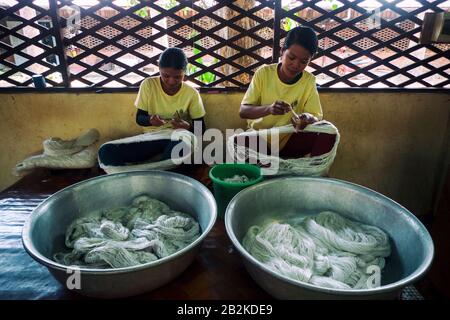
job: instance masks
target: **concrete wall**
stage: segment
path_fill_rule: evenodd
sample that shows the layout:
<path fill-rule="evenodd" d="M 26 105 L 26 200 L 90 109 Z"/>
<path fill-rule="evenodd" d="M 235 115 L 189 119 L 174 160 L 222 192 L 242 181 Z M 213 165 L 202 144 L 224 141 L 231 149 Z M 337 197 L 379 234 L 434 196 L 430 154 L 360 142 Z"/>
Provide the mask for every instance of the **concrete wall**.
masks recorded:
<path fill-rule="evenodd" d="M 332 177 L 357 183 L 378 191 L 399 202 L 417 215 L 422 215 L 430 212 L 443 170 L 447 161 L 450 107 L 450 94 L 441 93 L 324 93 L 320 94 L 326 119 L 334 123 L 341 131 L 341 142 L 335 162 L 330 173 Z M 2 123 L 0 127 L 0 191 L 18 180 L 11 173 L 15 164 L 31 154 L 42 150 L 42 141 L 49 137 L 73 138 L 91 128 L 97 128 L 101 134 L 101 142 L 140 133 L 140 128 L 135 124 L 134 93 L 108 94 L 68 94 L 0 94 L 0 118 Z M 238 109 L 243 93 L 224 94 L 202 94 L 207 112 L 206 120 L 207 126 L 221 129 L 245 127 L 245 121 L 239 118 Z"/>

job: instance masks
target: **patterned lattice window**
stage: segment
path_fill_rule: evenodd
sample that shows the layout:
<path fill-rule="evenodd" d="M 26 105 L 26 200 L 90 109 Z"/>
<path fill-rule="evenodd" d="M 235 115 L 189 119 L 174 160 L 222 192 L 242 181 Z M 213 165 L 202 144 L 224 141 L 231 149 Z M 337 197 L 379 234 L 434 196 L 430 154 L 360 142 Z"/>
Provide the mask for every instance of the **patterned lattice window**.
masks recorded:
<path fill-rule="evenodd" d="M 281 47 L 287 31 L 298 25 L 310 26 L 318 33 L 320 51 L 307 69 L 315 74 L 320 87 L 407 88 L 450 88 L 449 44 L 419 44 L 419 37 L 425 12 L 440 12 L 450 10 L 450 0 L 306 0 L 260 1 L 248 0 L 226 1 L 202 0 L 195 1 L 173 0 L 144 1 L 132 0 L 28 0 L 20 1 L 0 0 L 0 87 L 13 87 L 32 86 L 32 75 L 43 74 L 49 86 L 62 87 L 137 87 L 143 78 L 158 74 L 158 56 L 165 48 L 175 46 L 182 48 L 189 58 L 188 81 L 199 87 L 246 87 L 256 69 L 262 65 L 278 61 Z"/>

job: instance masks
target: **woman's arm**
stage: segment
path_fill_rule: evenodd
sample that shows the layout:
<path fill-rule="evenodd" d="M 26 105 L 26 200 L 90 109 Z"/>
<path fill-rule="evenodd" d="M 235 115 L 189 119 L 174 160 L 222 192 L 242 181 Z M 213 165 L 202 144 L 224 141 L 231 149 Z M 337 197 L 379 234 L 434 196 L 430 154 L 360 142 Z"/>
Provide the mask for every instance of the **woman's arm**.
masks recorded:
<path fill-rule="evenodd" d="M 171 122 L 174 129 L 184 129 L 188 130 L 193 133 L 195 133 L 194 130 L 196 126 L 201 126 L 201 134 L 203 135 L 206 129 L 206 126 L 203 117 L 195 119 L 192 119 L 192 125 L 188 122 L 184 120 L 173 119 Z"/>
<path fill-rule="evenodd" d="M 290 111 L 290 106 L 286 102 L 280 101 L 275 101 L 273 104 L 269 105 L 260 106 L 241 104 L 239 112 L 240 117 L 244 119 L 257 119 L 269 115 L 283 115 Z"/>
<path fill-rule="evenodd" d="M 136 118 L 136 123 L 141 126 L 151 126 L 150 122 L 150 118 L 149 113 L 141 109 L 137 109 Z"/>
<path fill-rule="evenodd" d="M 160 126 L 166 123 L 166 121 L 160 118 L 159 115 L 149 115 L 149 113 L 148 112 L 138 108 L 137 110 L 136 117 L 136 122 L 138 125 L 147 127 L 148 126 Z"/>

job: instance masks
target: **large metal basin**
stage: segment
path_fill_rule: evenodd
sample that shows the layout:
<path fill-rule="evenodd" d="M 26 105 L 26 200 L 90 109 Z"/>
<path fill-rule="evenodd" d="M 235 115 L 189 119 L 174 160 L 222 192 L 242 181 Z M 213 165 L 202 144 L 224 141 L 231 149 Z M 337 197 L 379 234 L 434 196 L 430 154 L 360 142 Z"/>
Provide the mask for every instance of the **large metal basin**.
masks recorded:
<path fill-rule="evenodd" d="M 52 260 L 53 254 L 64 249 L 64 238 L 67 227 L 74 220 L 95 210 L 125 206 L 130 205 L 132 199 L 143 194 L 147 194 L 166 203 L 173 209 L 191 214 L 199 222 L 202 232 L 201 236 L 188 246 L 170 256 L 153 262 L 125 268 L 109 269 L 96 269 L 80 268 L 81 289 L 72 289 L 81 294 L 93 297 L 112 298 L 136 295 L 159 287 L 169 282 L 185 270 L 193 260 L 203 239 L 207 236 L 215 222 L 217 214 L 216 204 L 213 196 L 207 188 L 194 179 L 178 174 L 162 171 L 135 171 L 97 177 L 75 184 L 56 193 L 47 199 L 35 209 L 24 226 L 22 236 L 24 246 L 27 252 L 38 262 L 46 266 L 53 276 L 65 287 L 67 282 L 71 283 L 71 289 L 76 285 L 73 269 Z"/>
<path fill-rule="evenodd" d="M 418 280 L 429 269 L 434 253 L 433 242 L 427 230 L 417 218 L 406 209 L 392 200 L 374 191 L 358 185 L 334 179 L 295 177 L 270 180 L 245 189 L 235 196 L 227 207 L 225 218 L 226 230 L 231 240 L 241 255 L 246 268 L 255 281 L 272 296 L 281 299 L 393 299 L 397 298 L 402 288 Z M 390 235 L 393 253 L 386 259 L 386 266 L 382 272 L 381 287 L 363 290 L 340 290 L 321 287 L 298 281 L 276 274 L 250 255 L 242 246 L 242 241 L 249 227 L 261 224 L 268 219 L 279 219 L 300 217 L 304 215 L 316 214 L 325 210 L 332 210 L 354 220 L 379 227 Z"/>

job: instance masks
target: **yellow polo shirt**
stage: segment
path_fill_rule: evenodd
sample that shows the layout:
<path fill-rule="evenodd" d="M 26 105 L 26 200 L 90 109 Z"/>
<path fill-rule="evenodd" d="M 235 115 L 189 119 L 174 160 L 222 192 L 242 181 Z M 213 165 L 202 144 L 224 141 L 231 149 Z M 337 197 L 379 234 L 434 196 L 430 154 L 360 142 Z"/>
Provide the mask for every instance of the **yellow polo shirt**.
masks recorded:
<path fill-rule="evenodd" d="M 285 84 L 279 79 L 277 71 L 277 63 L 260 67 L 255 73 L 243 99 L 241 104 L 260 106 L 269 105 L 278 100 L 284 101 L 292 105 L 297 114 L 308 112 L 321 119 L 323 115 L 314 75 L 304 70 L 302 76 L 295 84 Z M 268 115 L 262 118 L 252 120 L 248 120 L 248 127 L 256 130 L 265 129 L 286 125 L 291 123 L 292 111 L 283 115 Z M 280 135 L 280 139 L 279 146 L 281 151 L 291 135 L 287 135 Z"/>
<path fill-rule="evenodd" d="M 176 94 L 171 96 L 165 93 L 162 87 L 160 77 L 156 76 L 157 77 L 149 77 L 142 82 L 135 103 L 136 107 L 147 112 L 152 115 L 158 115 L 164 119 L 173 119 L 176 112 L 181 110 L 181 116 L 186 115 L 191 119 L 195 119 L 203 117 L 205 114 L 203 103 L 199 93 L 196 89 L 183 82 L 180 89 Z M 152 126 L 144 127 L 144 132 L 149 132 L 172 127 L 170 123 L 167 123 L 162 126 Z"/>

